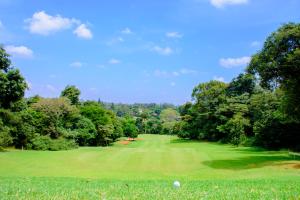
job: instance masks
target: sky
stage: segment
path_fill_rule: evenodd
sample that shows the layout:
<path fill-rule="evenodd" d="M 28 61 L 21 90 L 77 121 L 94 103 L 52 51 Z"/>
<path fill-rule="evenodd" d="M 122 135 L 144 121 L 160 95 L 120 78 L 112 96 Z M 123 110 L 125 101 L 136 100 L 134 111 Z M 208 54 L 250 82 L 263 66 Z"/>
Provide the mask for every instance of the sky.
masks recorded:
<path fill-rule="evenodd" d="M 81 100 L 98 100 L 119 103 L 172 103 L 177 105 L 190 101 L 193 88 L 200 83 L 215 80 L 229 82 L 236 76 L 244 71 L 253 54 L 257 52 L 262 48 L 264 40 L 274 31 L 283 24 L 289 22 L 300 23 L 300 0 L 294 0 L 150 0 L 83 0 L 0 0 L 0 42 L 10 55 L 14 66 L 20 69 L 28 84 L 29 88 L 26 92 L 27 97 L 37 94 L 44 97 L 58 97 L 66 85 L 74 85 L 81 90 Z"/>

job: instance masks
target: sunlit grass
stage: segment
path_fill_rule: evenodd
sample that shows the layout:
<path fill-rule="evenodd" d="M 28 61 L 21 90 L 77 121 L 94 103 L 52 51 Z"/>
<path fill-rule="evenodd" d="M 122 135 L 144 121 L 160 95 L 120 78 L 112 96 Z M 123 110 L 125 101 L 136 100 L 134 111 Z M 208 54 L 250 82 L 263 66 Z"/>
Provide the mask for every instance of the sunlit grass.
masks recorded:
<path fill-rule="evenodd" d="M 0 154 L 0 198 L 7 199 L 300 199 L 300 161 L 296 160 L 285 151 L 275 152 L 252 148 L 230 146 L 221 144 L 182 140 L 172 136 L 141 135 L 139 140 L 126 145 L 117 142 L 114 146 L 106 147 L 93 147 L 80 148 L 75 150 L 54 152 L 9 150 Z M 174 180 L 179 180 L 182 186 L 179 190 L 173 189 L 172 184 Z"/>

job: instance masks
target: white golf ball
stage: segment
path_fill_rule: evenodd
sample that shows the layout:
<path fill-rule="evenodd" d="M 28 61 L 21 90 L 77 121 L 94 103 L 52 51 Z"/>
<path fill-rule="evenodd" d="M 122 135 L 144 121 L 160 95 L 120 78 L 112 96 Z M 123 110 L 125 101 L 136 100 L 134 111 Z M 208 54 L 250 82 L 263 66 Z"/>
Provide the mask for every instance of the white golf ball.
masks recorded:
<path fill-rule="evenodd" d="M 180 186 L 180 182 L 178 181 L 174 181 L 173 185 L 175 189 L 176 188 L 179 188 Z"/>

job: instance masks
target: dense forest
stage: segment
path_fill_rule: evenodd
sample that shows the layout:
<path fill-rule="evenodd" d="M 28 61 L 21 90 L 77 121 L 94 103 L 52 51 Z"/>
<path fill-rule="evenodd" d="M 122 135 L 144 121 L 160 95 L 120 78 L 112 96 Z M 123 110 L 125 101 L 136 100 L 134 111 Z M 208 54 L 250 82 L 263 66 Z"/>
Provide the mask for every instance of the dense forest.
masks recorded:
<path fill-rule="evenodd" d="M 12 146 L 19 148 L 41 150 L 58 150 L 75 148 L 79 146 L 106 146 L 123 136 L 135 138 L 139 133 L 154 134 L 176 134 L 181 138 L 223 142 L 238 145 L 258 146 L 271 149 L 287 148 L 298 151 L 300 150 L 300 24 L 289 23 L 282 26 L 267 38 L 262 49 L 253 56 L 245 71 L 236 77 L 229 83 L 217 81 L 210 81 L 206 83 L 201 83 L 192 90 L 192 101 L 178 107 L 170 104 L 122 104 L 106 103 L 99 101 L 80 101 L 80 90 L 74 86 L 70 85 L 65 88 L 57 98 L 44 98 L 37 96 L 26 98 L 24 96 L 27 86 L 26 82 L 19 70 L 12 66 L 9 56 L 1 46 L 0 51 L 0 149 Z"/>

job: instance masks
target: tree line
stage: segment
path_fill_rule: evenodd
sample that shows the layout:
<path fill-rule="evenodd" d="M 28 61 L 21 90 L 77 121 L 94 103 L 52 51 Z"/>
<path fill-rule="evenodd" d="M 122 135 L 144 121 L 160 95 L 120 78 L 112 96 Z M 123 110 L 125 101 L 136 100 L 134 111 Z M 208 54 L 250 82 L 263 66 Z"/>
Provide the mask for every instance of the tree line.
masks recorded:
<path fill-rule="evenodd" d="M 244 73 L 240 74 L 229 83 L 217 81 L 211 81 L 202 83 L 195 87 L 192 93 L 192 97 L 193 101 L 185 104 L 180 107 L 181 121 L 176 124 L 176 128 L 178 136 L 184 138 L 205 140 L 212 141 L 219 141 L 236 145 L 247 145 L 258 146 L 271 149 L 287 148 L 300 151 L 300 40 L 300 24 L 290 23 L 284 25 L 270 35 L 266 40 L 262 49 L 253 56 Z"/>
<path fill-rule="evenodd" d="M 213 80 L 205 83 L 201 83 L 194 88 L 192 94 L 192 101 L 178 107 L 171 104 L 117 104 L 98 101 L 80 101 L 80 90 L 74 86 L 67 86 L 61 93 L 60 97 L 54 98 L 44 98 L 37 96 L 24 99 L 24 94 L 27 87 L 26 81 L 18 69 L 12 66 L 9 55 L 5 52 L 4 48 L 0 47 L 0 150 L 6 147 L 13 146 L 19 148 L 41 150 L 58 150 L 75 148 L 79 146 L 108 146 L 122 136 L 135 138 L 140 134 L 170 134 L 177 135 L 181 138 L 223 142 L 238 145 L 258 146 L 271 149 L 287 148 L 300 151 L 300 24 L 289 23 L 282 26 L 267 38 L 262 49 L 253 56 L 244 73 L 240 74 L 229 83 L 222 82 Z"/>
<path fill-rule="evenodd" d="M 100 101 L 80 101 L 80 90 L 74 86 L 67 86 L 61 93 L 60 97 L 56 98 L 43 98 L 39 96 L 35 96 L 28 98 L 24 98 L 25 90 L 28 88 L 26 82 L 19 70 L 12 66 L 10 58 L 3 47 L 0 47 L 0 150 L 6 147 L 13 146 L 17 148 L 39 150 L 60 150 L 76 148 L 79 146 L 107 146 L 114 142 L 119 138 L 123 136 L 133 138 L 137 137 L 139 133 L 160 134 L 161 133 L 170 134 L 172 124 L 179 120 L 179 115 L 174 106 L 169 104 L 132 104 L 134 105 L 104 103 Z"/>

